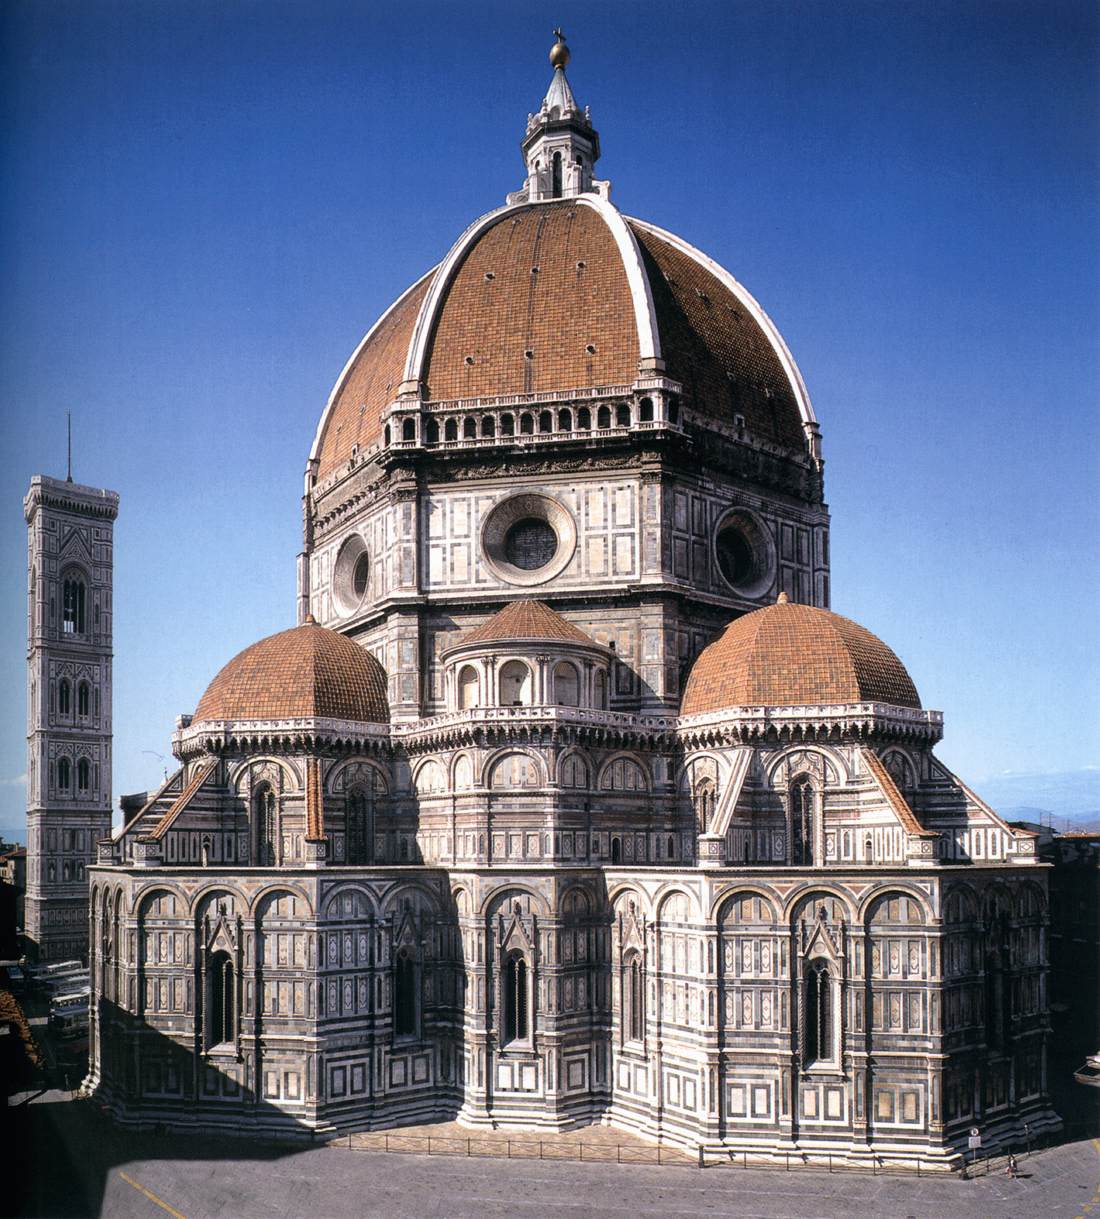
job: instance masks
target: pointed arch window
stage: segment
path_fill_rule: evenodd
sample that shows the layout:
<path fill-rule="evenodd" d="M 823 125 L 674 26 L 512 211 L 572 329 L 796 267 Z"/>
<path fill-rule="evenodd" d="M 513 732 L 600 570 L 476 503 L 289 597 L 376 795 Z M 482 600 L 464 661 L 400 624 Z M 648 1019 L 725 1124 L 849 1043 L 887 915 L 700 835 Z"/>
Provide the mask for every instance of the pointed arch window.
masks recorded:
<path fill-rule="evenodd" d="M 524 958 L 518 954 L 513 954 L 506 960 L 504 983 L 504 1044 L 529 1038 L 528 966 Z"/>
<path fill-rule="evenodd" d="M 374 814 L 374 783 L 372 774 L 371 779 L 352 788 L 347 795 L 347 823 L 346 827 L 347 863 L 353 865 L 365 865 L 373 862 Z"/>
<path fill-rule="evenodd" d="M 58 711 L 60 715 L 69 715 L 71 711 L 71 686 L 68 678 L 62 678 L 58 687 Z"/>
<path fill-rule="evenodd" d="M 403 946 L 397 953 L 394 972 L 394 1035 L 399 1036 L 415 1036 L 417 1019 L 416 990 L 416 966 L 409 949 Z"/>
<path fill-rule="evenodd" d="M 221 949 L 210 957 L 207 974 L 207 1013 L 206 1043 L 208 1049 L 234 1041 L 236 1033 L 236 1006 L 235 973 L 230 955 Z"/>
<path fill-rule="evenodd" d="M 76 576 L 67 576 L 63 582 L 63 633 L 68 634 L 84 634 L 86 617 L 86 588 L 83 580 Z"/>
<path fill-rule="evenodd" d="M 275 793 L 269 783 L 262 783 L 256 790 L 253 800 L 253 812 L 257 849 L 257 863 L 261 866 L 274 866 L 277 861 L 277 841 L 278 829 Z"/>
<path fill-rule="evenodd" d="M 626 1039 L 633 1041 L 641 1041 L 644 1036 L 644 978 L 640 954 L 633 952 L 626 957 L 624 964 L 623 991 L 623 1026 Z"/>
<path fill-rule="evenodd" d="M 695 798 L 695 808 L 697 827 L 697 832 L 704 833 L 710 828 L 713 819 L 715 808 L 715 788 L 713 780 L 706 778 L 697 784 Z"/>
<path fill-rule="evenodd" d="M 57 776 L 58 788 L 62 791 L 67 793 L 71 787 L 71 764 L 68 758 L 63 758 L 58 760 L 57 769 Z"/>
<path fill-rule="evenodd" d="M 557 151 L 553 154 L 551 166 L 552 176 L 552 196 L 559 199 L 562 195 L 562 160 L 561 153 Z"/>
<path fill-rule="evenodd" d="M 76 769 L 77 781 L 77 788 L 80 793 L 85 794 L 89 791 L 91 768 L 89 760 L 85 757 L 82 757 L 78 760 Z"/>
<path fill-rule="evenodd" d="M 805 1065 L 831 1061 L 833 1057 L 833 1006 L 832 983 L 828 962 L 821 960 L 814 960 L 808 964 L 805 986 L 805 1021 L 803 1053 Z"/>
<path fill-rule="evenodd" d="M 790 789 L 791 839 L 791 863 L 795 865 L 813 865 L 813 807 L 814 795 L 812 785 L 808 778 L 803 777 L 796 780 Z"/>
<path fill-rule="evenodd" d="M 90 707 L 90 689 L 89 684 L 85 681 L 81 681 L 77 688 L 77 713 L 79 717 L 85 718 L 89 715 Z"/>

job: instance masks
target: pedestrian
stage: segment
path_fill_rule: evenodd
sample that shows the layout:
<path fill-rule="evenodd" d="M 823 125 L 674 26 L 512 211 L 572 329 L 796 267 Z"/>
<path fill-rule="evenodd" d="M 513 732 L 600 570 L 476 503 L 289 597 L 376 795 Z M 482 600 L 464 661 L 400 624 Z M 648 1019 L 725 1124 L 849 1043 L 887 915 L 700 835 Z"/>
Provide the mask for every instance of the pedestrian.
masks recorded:
<path fill-rule="evenodd" d="M 1016 1158 L 1014 1154 L 1010 1153 L 1007 1158 L 1006 1167 L 1006 1175 L 1011 1179 L 1016 1179 L 1018 1176 L 1018 1166 Z"/>

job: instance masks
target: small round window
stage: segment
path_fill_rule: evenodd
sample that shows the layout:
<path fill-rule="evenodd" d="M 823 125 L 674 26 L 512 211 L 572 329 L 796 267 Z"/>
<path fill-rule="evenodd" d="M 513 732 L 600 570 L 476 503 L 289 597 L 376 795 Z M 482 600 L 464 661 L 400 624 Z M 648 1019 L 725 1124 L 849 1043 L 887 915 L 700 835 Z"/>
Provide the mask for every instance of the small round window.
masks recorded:
<path fill-rule="evenodd" d="M 536 571 L 546 566 L 554 557 L 558 547 L 558 539 L 553 527 L 545 520 L 529 517 L 517 522 L 507 531 L 504 548 L 505 556 L 512 565 L 524 571 Z"/>

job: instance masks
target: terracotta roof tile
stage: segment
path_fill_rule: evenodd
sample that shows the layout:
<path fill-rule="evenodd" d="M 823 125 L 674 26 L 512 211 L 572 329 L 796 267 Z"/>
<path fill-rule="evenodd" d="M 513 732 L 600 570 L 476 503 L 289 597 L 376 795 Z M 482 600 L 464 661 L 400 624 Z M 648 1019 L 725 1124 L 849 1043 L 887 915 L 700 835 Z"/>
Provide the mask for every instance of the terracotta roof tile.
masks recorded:
<path fill-rule="evenodd" d="M 597 646 L 591 637 L 539 600 L 526 599 L 511 602 L 481 625 L 463 636 L 459 642 L 463 645 L 479 642 L 539 639 L 582 643 L 589 646 Z"/>
<path fill-rule="evenodd" d="M 162 837 L 199 791 L 213 773 L 217 765 L 217 761 L 213 760 L 199 767 L 195 772 L 184 790 L 170 806 L 153 830 L 151 836 L 158 839 Z"/>
<path fill-rule="evenodd" d="M 683 383 L 685 401 L 698 411 L 732 424 L 734 414 L 744 415 L 747 427 L 759 436 L 801 451 L 805 446 L 800 412 L 789 380 L 768 337 L 746 307 L 713 273 L 691 256 L 636 222 L 629 222 L 641 249 L 650 284 L 668 376 Z"/>
<path fill-rule="evenodd" d="M 325 839 L 324 822 L 324 802 L 319 759 L 312 756 L 307 758 L 306 769 L 306 800 L 307 840 L 318 841 Z"/>
<path fill-rule="evenodd" d="M 732 622 L 720 638 L 703 650 L 690 672 L 682 702 L 682 715 L 700 714 L 741 706 L 791 706 L 875 701 L 902 707 L 920 708 L 919 696 L 902 663 L 887 645 L 857 623 L 825 610 L 793 603 L 781 603 L 752 612 Z"/>
<path fill-rule="evenodd" d="M 318 477 L 322 478 L 349 459 L 356 444 L 364 449 L 379 442 L 382 431 L 382 412 L 396 397 L 403 374 L 412 332 L 423 300 L 432 278 L 429 274 L 410 290 L 380 322 L 377 328 L 360 350 L 344 379 L 327 421 L 318 454 Z"/>
<path fill-rule="evenodd" d="M 364 722 L 389 722 L 385 671 L 375 657 L 345 636 L 310 622 L 264 639 L 241 652 L 219 672 L 201 698 L 193 721 L 324 717 Z"/>
<path fill-rule="evenodd" d="M 434 323 L 422 373 L 429 400 L 492 397 L 633 383 L 638 376 L 639 346 L 635 310 L 623 260 L 611 229 L 598 211 L 569 199 L 509 210 L 471 242 L 446 289 Z M 683 383 L 686 401 L 696 412 L 729 422 L 740 413 L 753 433 L 802 452 L 805 446 L 800 413 L 789 379 L 769 338 L 746 306 L 700 261 L 636 220 L 626 220 L 636 237 L 652 293 L 660 345 L 669 376 Z M 381 440 L 381 413 L 397 393 L 419 311 L 436 273 L 430 273 L 401 298 L 362 347 L 340 385 L 317 451 L 321 478 L 350 458 L 354 446 L 367 449 Z"/>
<path fill-rule="evenodd" d="M 898 788 L 894 780 L 879 757 L 872 749 L 864 747 L 860 752 L 869 772 L 906 831 L 915 834 L 924 832 L 924 827 Z"/>
<path fill-rule="evenodd" d="M 568 202 L 540 205 L 505 216 L 474 243 L 453 279 L 435 327 L 424 376 L 431 400 L 541 392 L 572 387 L 632 383 L 637 375 L 639 348 L 632 298 L 622 259 L 609 227 L 594 209 Z"/>

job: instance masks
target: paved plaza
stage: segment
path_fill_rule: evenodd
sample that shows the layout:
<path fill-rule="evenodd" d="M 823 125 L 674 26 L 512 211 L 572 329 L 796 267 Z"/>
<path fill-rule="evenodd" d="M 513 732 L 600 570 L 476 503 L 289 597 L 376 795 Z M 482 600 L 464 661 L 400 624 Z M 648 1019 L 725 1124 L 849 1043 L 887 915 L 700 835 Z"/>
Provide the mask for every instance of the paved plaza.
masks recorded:
<path fill-rule="evenodd" d="M 1084 1140 L 1037 1152 L 1021 1161 L 1022 1178 L 1010 1181 L 1000 1170 L 974 1179 L 710 1167 L 704 1170 L 685 1163 L 609 1163 L 610 1148 L 635 1144 L 601 1130 L 544 1140 L 544 1159 L 531 1153 L 538 1140 L 514 1147 L 511 1161 L 485 1145 L 481 1156 L 381 1151 L 379 1135 L 356 1137 L 339 1145 L 298 1148 L 169 1135 L 135 1135 L 118 1132 L 91 1104 L 70 1101 L 66 1093 L 46 1093 L 15 1111 L 20 1185 L 12 1213 L 30 1218 L 83 1216 L 113 1219 L 298 1219 L 362 1219 L 367 1216 L 436 1219 L 502 1217 L 664 1219 L 829 1219 L 859 1215 L 883 1219 L 1086 1219 L 1100 1214 L 1100 1140 Z M 554 1157 L 582 1137 L 595 1158 L 590 1163 Z M 438 1127 L 432 1139 L 454 1140 L 457 1127 Z"/>

